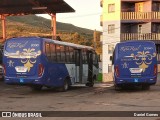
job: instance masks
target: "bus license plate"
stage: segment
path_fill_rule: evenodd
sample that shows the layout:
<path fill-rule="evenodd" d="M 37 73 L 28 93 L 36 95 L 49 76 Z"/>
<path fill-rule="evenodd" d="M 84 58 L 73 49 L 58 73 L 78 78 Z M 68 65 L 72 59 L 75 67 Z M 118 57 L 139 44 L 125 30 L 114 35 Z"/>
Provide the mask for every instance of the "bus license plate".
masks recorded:
<path fill-rule="evenodd" d="M 136 78 L 135 77 L 134 82 L 138 82 L 138 79 Z"/>
<path fill-rule="evenodd" d="M 23 83 L 24 81 L 24 79 L 22 78 L 20 78 L 20 83 Z"/>
<path fill-rule="evenodd" d="M 142 71 L 142 69 L 140 68 L 130 68 L 130 72 L 133 73 L 141 73 Z"/>
<path fill-rule="evenodd" d="M 17 72 L 27 72 L 27 68 L 23 66 L 16 66 L 15 68 Z"/>

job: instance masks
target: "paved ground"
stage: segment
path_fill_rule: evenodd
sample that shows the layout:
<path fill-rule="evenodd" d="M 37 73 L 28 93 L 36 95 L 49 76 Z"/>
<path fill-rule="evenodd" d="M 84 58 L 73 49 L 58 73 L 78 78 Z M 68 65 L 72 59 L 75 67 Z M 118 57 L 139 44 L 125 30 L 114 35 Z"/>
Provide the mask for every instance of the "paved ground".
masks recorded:
<path fill-rule="evenodd" d="M 58 92 L 52 89 L 43 89 L 42 91 L 36 92 L 25 86 L 17 86 L 5 85 L 1 80 L 0 85 L 0 107 L 1 111 L 160 111 L 160 85 L 158 84 L 154 86 L 151 87 L 150 90 L 142 90 L 139 88 L 128 90 L 115 91 L 113 87 L 112 83 L 98 84 L 95 85 L 95 87 L 91 88 L 83 86 L 75 87 L 74 87 L 70 90 L 66 92 Z M 160 120 L 160 118 L 137 118 L 133 117 L 132 119 L 130 118 L 99 118 L 95 117 L 97 118 L 86 118 L 89 119 L 106 119 L 110 120 L 121 119 L 125 120 L 129 119 L 131 120 L 140 119 L 149 120 L 151 119 L 156 120 Z M 55 120 L 64 119 L 64 118 L 63 118 L 41 118 L 42 120 L 57 119 Z M 85 118 L 65 118 L 66 119 L 66 120 L 75 119 L 80 120 Z M 35 120 L 40 119 L 40 118 L 35 118 L 37 119 Z M 16 117 L 15 120 L 17 119 Z"/>

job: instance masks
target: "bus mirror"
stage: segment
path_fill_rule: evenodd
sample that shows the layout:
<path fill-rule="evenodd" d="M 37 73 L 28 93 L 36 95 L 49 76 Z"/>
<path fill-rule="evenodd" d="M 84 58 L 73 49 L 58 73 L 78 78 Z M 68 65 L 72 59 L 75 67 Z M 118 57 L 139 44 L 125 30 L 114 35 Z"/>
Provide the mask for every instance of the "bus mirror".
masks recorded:
<path fill-rule="evenodd" d="M 113 56 L 110 56 L 110 60 L 112 61 L 113 60 Z"/>

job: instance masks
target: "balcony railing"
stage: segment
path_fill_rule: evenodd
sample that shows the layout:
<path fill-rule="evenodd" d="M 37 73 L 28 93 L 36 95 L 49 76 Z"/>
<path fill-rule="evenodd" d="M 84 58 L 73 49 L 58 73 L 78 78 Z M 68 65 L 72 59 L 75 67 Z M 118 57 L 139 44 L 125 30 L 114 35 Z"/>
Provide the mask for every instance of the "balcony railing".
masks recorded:
<path fill-rule="evenodd" d="M 103 7 L 103 0 L 100 0 L 100 6 Z"/>
<path fill-rule="evenodd" d="M 121 33 L 121 41 L 134 40 L 160 40 L 160 33 L 139 33 L 141 34 L 135 33 Z"/>
<path fill-rule="evenodd" d="M 160 12 L 121 12 L 121 20 L 143 20 L 152 19 L 156 19 L 154 20 L 160 19 Z"/>

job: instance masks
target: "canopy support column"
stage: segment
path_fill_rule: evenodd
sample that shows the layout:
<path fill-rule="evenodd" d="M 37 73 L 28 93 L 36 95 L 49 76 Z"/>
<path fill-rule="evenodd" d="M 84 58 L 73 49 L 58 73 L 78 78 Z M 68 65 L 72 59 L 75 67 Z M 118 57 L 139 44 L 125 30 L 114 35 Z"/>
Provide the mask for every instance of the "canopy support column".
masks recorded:
<path fill-rule="evenodd" d="M 51 19 L 52 31 L 52 39 L 56 39 L 56 13 L 52 14 L 51 15 Z"/>
<path fill-rule="evenodd" d="M 2 21 L 2 36 L 3 40 L 1 41 L 5 41 L 6 39 L 6 17 L 4 15 L 0 15 L 2 16 L 0 17 Z"/>
<path fill-rule="evenodd" d="M 5 41 L 6 39 L 6 17 L 4 15 L 0 15 L 0 17 L 2 24 L 2 41 L 1 39 L 0 43 Z"/>

